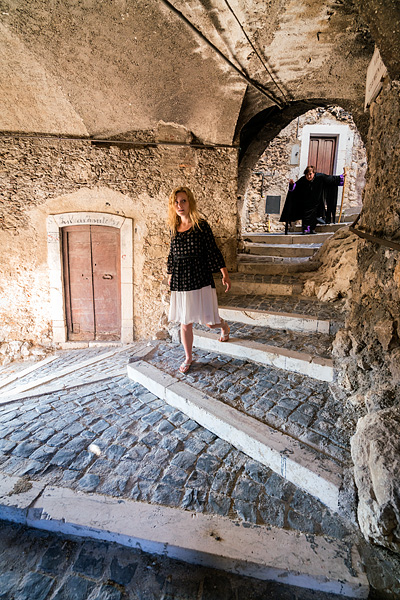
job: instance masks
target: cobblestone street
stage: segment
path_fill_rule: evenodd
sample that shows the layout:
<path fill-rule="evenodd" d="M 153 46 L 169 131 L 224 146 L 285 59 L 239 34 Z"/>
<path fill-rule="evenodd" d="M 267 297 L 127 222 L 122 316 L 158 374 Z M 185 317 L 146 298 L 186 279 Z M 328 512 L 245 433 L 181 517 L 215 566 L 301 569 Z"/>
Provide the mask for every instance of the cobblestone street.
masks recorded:
<path fill-rule="evenodd" d="M 338 301 L 333 305 L 328 305 L 313 298 L 308 299 L 304 297 L 292 296 L 272 296 L 252 294 L 243 295 L 231 293 L 227 295 L 220 294 L 220 305 L 228 307 L 241 307 L 248 310 L 273 311 L 280 313 L 295 313 L 303 315 L 317 316 L 322 319 L 329 319 L 334 321 L 339 324 L 343 324 L 344 320 L 343 307 L 343 301 Z M 277 281 L 282 280 L 278 276 Z"/>
<path fill-rule="evenodd" d="M 313 497 L 176 410 L 124 374 L 129 359 L 138 349 L 147 353 L 146 360 L 224 402 L 276 427 L 307 437 L 309 444 L 330 453 L 340 462 L 348 459 L 348 431 L 335 434 L 333 424 L 339 413 L 326 384 L 300 375 L 197 350 L 195 362 L 186 378 L 177 373 L 183 350 L 176 344 L 155 342 L 107 350 L 97 348 L 60 352 L 58 357 L 25 376 L 27 363 L 6 365 L 1 371 L 2 382 L 18 377 L 3 387 L 0 411 L 0 475 L 18 477 L 27 490 L 33 481 L 86 494 L 94 493 L 109 497 L 223 517 L 240 523 L 279 528 L 285 531 L 302 532 L 310 539 L 336 540 L 345 556 L 359 537 L 356 528 Z M 177 599 L 194 600 L 329 599 L 337 596 L 273 583 L 268 583 L 204 569 L 145 554 L 107 542 L 83 541 L 3 523 L 1 527 L 1 557 L 0 598 L 7 600 L 73 600 Z M 391 571 L 386 555 L 374 568 L 378 583 Z M 376 550 L 370 556 L 365 545 L 363 561 L 376 564 Z M 17 555 L 24 557 L 24 567 L 15 569 Z"/>
<path fill-rule="evenodd" d="M 92 541 L 84 541 L 38 531 L 0 521 L 0 599 L 5 600 L 336 600 L 337 595 L 287 586 L 280 583 L 260 581 L 187 564 L 159 556 L 150 555 L 114 544 Z"/>
<path fill-rule="evenodd" d="M 355 414 L 348 410 L 344 414 L 342 403 L 335 401 L 329 390 L 328 384 L 310 378 L 300 374 L 287 372 L 282 370 L 195 349 L 194 364 L 184 379 L 214 397 L 235 408 L 285 432 L 305 442 L 317 450 L 325 452 L 342 463 L 349 461 L 349 438 L 354 431 L 356 419 Z M 177 376 L 177 366 L 182 360 L 182 351 L 178 346 L 160 344 L 150 361 L 158 364 L 171 375 Z"/>
<path fill-rule="evenodd" d="M 0 414 L 0 470 L 6 474 L 38 480 L 88 492 L 93 492 L 227 516 L 254 523 L 266 523 L 311 533 L 322 533 L 341 538 L 348 533 L 347 527 L 322 504 L 265 467 L 252 460 L 178 411 L 170 407 L 139 385 L 120 375 L 112 380 L 61 391 L 2 407 Z M 181 350 L 175 346 L 162 346 L 153 359 L 163 366 L 175 360 Z M 190 377 L 196 383 L 209 381 L 208 359 L 204 358 Z M 240 365 L 234 360 L 226 359 L 224 374 L 231 385 Z M 104 372 L 104 363 L 96 363 L 99 374 Z M 75 364 L 75 358 L 67 355 L 65 363 Z M 100 451 L 99 457 L 89 449 L 91 444 Z M 253 399 L 259 394 L 259 389 L 253 389 Z"/>

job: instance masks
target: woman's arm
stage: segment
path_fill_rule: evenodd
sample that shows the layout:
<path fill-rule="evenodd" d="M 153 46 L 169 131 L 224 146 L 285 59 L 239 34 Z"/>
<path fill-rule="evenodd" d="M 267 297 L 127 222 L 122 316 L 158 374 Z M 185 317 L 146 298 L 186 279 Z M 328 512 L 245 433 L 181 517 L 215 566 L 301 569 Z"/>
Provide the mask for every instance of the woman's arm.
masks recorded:
<path fill-rule="evenodd" d="M 229 276 L 228 271 L 226 267 L 224 267 L 220 269 L 222 274 L 222 283 L 225 287 L 226 286 L 225 292 L 228 292 L 231 288 L 231 281 Z"/>

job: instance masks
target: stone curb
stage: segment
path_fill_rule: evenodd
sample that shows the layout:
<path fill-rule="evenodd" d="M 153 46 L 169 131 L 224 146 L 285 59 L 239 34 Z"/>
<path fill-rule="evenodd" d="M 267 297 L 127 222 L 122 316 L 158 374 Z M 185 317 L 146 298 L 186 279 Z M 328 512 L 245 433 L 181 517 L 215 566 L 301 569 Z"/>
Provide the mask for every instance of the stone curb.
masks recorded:
<path fill-rule="evenodd" d="M 68 385 L 56 384 L 51 387 L 47 387 L 44 389 L 11 396 L 2 398 L 0 396 L 0 406 L 22 401 L 67 390 L 71 390 L 77 388 L 109 380 L 118 377 L 126 375 L 126 368 L 121 368 L 116 371 L 102 376 L 97 375 L 90 379 L 82 380 L 77 380 L 72 383 L 68 383 Z"/>
<path fill-rule="evenodd" d="M 201 392 L 144 361 L 138 361 L 127 366 L 128 377 L 142 385 L 154 394 L 242 452 L 266 466 L 286 479 L 317 498 L 332 510 L 338 512 L 339 489 L 342 481 L 342 468 L 333 460 L 291 437 Z"/>
<path fill-rule="evenodd" d="M 314 356 L 309 354 L 295 351 L 275 346 L 271 346 L 257 342 L 231 337 L 229 342 L 222 343 L 211 333 L 194 330 L 194 346 L 207 351 L 223 354 L 244 360 L 252 361 L 260 364 L 273 366 L 273 367 L 305 375 L 312 378 L 327 382 L 333 382 L 334 377 L 333 360 Z"/>
<path fill-rule="evenodd" d="M 239 322 L 250 325 L 268 327 L 274 329 L 287 329 L 293 331 L 312 333 L 316 333 L 329 334 L 330 328 L 330 321 L 321 319 L 317 317 L 303 315 L 295 313 L 289 313 L 269 311 L 252 310 L 220 306 L 219 311 L 220 316 L 229 321 Z"/>
<path fill-rule="evenodd" d="M 253 243 L 245 243 L 245 252 L 251 255 L 266 256 L 291 257 L 310 257 L 314 255 L 317 250 L 321 247 L 321 244 L 279 244 Z"/>
<path fill-rule="evenodd" d="M 323 243 L 333 235 L 333 232 L 322 232 L 320 233 L 304 235 L 300 234 L 269 234 L 243 233 L 242 236 L 244 243 L 269 244 L 267 245 L 280 244 L 288 245 L 293 244 L 300 245 L 304 239 L 306 243 Z"/>
<path fill-rule="evenodd" d="M 202 565 L 264 580 L 283 581 L 287 584 L 353 598 L 367 598 L 369 591 L 368 581 L 360 567 L 361 561 L 356 547 L 349 548 L 344 544 L 333 540 L 270 527 L 245 524 L 232 521 L 225 517 L 190 512 L 179 509 L 92 494 L 86 494 L 69 489 L 49 486 L 39 486 L 32 482 L 2 475 L 0 479 L 0 518 L 48 531 L 64 534 L 113 542 L 187 562 Z"/>
<path fill-rule="evenodd" d="M 35 387 L 39 387 L 54 382 L 54 381 L 88 366 L 95 364 L 106 358 L 108 358 L 132 348 L 131 360 L 134 356 L 138 359 L 143 358 L 153 351 L 154 347 L 145 342 L 135 346 L 132 345 L 103 354 L 68 368 L 42 378 L 24 386 L 20 386 L 19 390 L 15 388 L 0 395 L 0 406 L 29 399 L 40 396 L 51 394 L 56 392 L 88 385 L 114 378 L 122 375 L 126 375 L 126 368 L 120 368 L 113 372 L 103 375 L 96 375 L 90 379 L 82 380 L 77 379 L 73 383 L 69 382 L 67 385 L 62 382 L 57 382 L 44 389 L 35 391 L 24 391 L 27 390 L 34 390 Z"/>
<path fill-rule="evenodd" d="M 76 365 L 73 365 L 63 369 L 55 371 L 49 375 L 40 378 L 25 384 L 23 384 L 12 390 L 11 393 L 7 392 L 3 392 L 0 396 L 0 400 L 9 394 L 15 396 L 19 395 L 36 387 L 49 383 L 66 375 L 68 375 L 81 369 L 92 365 L 121 352 L 127 349 L 125 348 L 110 351 L 103 354 L 96 355 L 95 357 L 88 359 Z"/>
<path fill-rule="evenodd" d="M 231 276 L 232 289 L 232 293 L 237 294 L 252 294 L 274 296 L 300 296 L 303 289 L 303 282 L 289 283 L 269 282 L 241 279 Z M 220 281 L 217 278 L 216 283 L 217 293 L 221 294 L 225 291 Z M 240 274 L 245 276 L 247 274 Z"/>

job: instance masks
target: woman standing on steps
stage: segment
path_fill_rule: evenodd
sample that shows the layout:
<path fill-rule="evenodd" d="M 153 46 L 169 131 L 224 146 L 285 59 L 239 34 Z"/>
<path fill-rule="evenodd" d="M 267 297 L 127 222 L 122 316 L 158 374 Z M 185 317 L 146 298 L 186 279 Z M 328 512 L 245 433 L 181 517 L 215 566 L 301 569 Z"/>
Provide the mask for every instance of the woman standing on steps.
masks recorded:
<path fill-rule="evenodd" d="M 211 229 L 206 220 L 201 218 L 196 206 L 196 202 L 192 192 L 186 187 L 179 187 L 174 189 L 169 198 L 168 213 L 168 222 L 171 232 L 171 239 L 170 250 L 167 263 L 168 283 L 171 290 L 171 300 L 168 320 L 180 322 L 181 326 L 181 337 L 185 353 L 185 361 L 181 364 L 179 369 L 181 373 L 187 373 L 192 363 L 193 329 L 193 322 L 202 324 L 212 328 L 221 328 L 220 342 L 225 342 L 229 340 L 230 329 L 225 320 L 219 317 L 216 291 L 212 273 L 220 270 L 222 274 L 222 282 L 227 293 L 232 285 L 221 253 L 217 246 Z"/>

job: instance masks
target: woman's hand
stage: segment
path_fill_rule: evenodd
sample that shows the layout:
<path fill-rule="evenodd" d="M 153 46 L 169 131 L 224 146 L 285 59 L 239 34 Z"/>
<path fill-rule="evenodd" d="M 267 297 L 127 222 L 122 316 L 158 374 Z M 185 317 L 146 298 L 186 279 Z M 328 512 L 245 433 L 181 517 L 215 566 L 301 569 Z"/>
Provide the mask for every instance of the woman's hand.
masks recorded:
<path fill-rule="evenodd" d="M 226 287 L 225 292 L 228 292 L 231 288 L 231 281 L 228 272 L 226 268 L 222 268 L 221 270 L 222 276 L 222 284 Z"/>
<path fill-rule="evenodd" d="M 168 275 L 168 285 L 170 288 L 171 284 L 172 275 Z"/>

